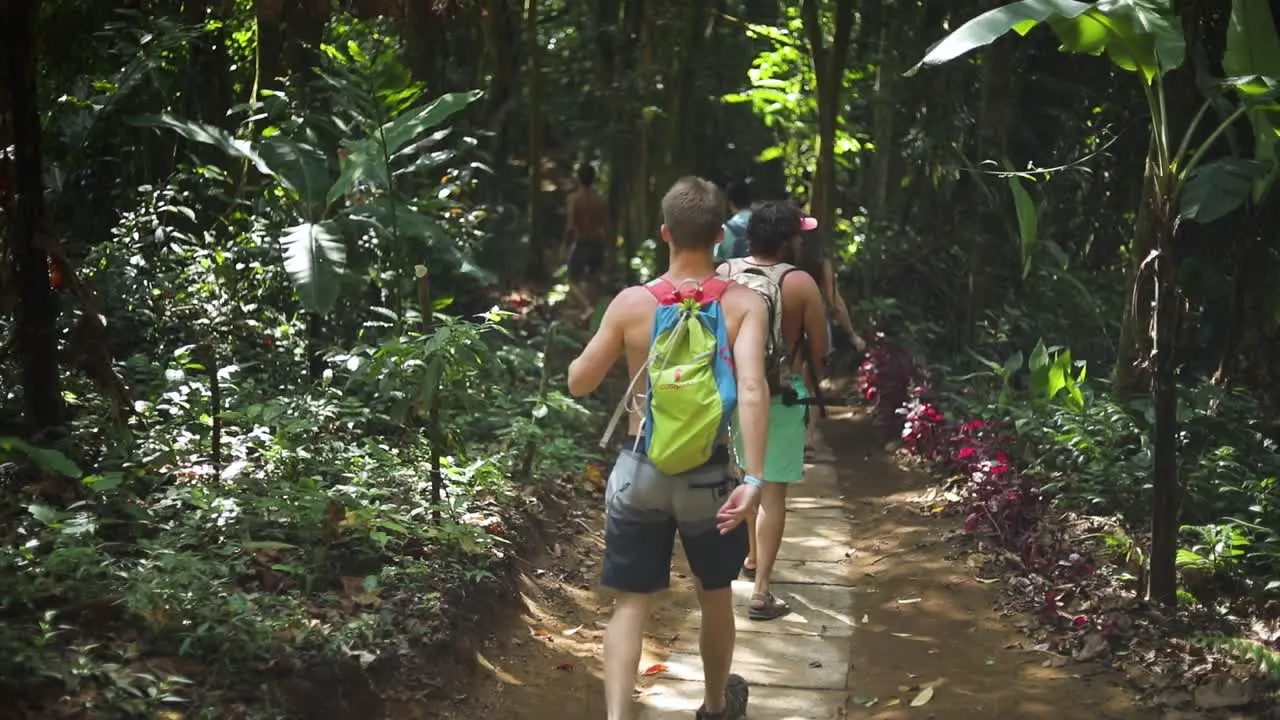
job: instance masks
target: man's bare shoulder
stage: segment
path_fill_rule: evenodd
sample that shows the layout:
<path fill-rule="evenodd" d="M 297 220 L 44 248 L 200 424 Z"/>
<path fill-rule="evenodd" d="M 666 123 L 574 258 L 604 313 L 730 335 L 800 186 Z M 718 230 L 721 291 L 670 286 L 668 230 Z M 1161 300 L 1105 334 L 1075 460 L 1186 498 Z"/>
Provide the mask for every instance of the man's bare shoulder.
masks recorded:
<path fill-rule="evenodd" d="M 736 283 L 731 283 L 721 297 L 721 303 L 731 314 L 740 317 L 752 312 L 766 312 L 767 308 L 763 297 L 757 292 L 743 285 Z"/>
<path fill-rule="evenodd" d="M 652 293 L 645 287 L 641 285 L 627 287 L 621 291 L 610 301 L 609 314 L 621 322 L 625 323 L 643 315 L 652 314 L 656 301 Z"/>

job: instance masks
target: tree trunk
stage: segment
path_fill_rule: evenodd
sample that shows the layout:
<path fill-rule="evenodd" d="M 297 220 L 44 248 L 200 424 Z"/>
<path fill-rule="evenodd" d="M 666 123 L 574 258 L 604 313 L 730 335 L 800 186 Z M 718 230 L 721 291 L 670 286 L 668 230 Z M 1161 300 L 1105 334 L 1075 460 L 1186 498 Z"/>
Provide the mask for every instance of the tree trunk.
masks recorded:
<path fill-rule="evenodd" d="M 320 54 L 319 47 L 322 42 L 330 8 L 328 0 L 291 0 L 285 4 L 284 19 L 285 23 L 284 70 L 288 75 L 295 93 L 304 103 L 308 103 L 309 85 L 312 75 L 312 69 L 320 64 Z"/>
<path fill-rule="evenodd" d="M 189 61 L 192 72 L 205 80 L 191 98 L 186 98 L 187 114 L 205 123 L 226 127 L 228 123 L 227 112 L 234 102 L 234 95 L 228 68 L 231 64 L 227 50 L 227 31 L 225 27 L 219 27 L 204 33 L 188 47 Z M 234 9 L 224 2 L 212 3 L 189 0 L 183 4 L 184 18 L 193 24 L 205 22 L 206 14 L 217 20 L 225 20 Z"/>
<path fill-rule="evenodd" d="M 428 93 L 438 95 L 443 93 L 447 84 L 445 70 L 448 54 L 445 32 L 447 20 L 432 2 L 416 0 L 405 3 L 405 20 L 403 24 L 403 31 L 409 66 L 414 78 L 426 84 Z M 502 23 L 507 10 L 507 3 L 501 0 L 486 5 L 482 12 L 489 14 L 487 19 Z M 508 47 L 504 44 L 497 47 L 495 51 Z"/>
<path fill-rule="evenodd" d="M 871 180 L 865 195 L 869 218 L 874 222 L 888 222 L 889 190 L 892 180 L 891 172 L 893 154 L 896 149 L 896 125 L 897 113 L 895 93 L 901 72 L 900 49 L 892 41 L 892 24 L 885 16 L 885 11 L 881 4 L 873 2 L 871 11 L 863 22 L 872 26 L 876 34 L 872 44 L 877 48 L 876 77 L 875 92 L 872 99 L 872 136 L 874 147 L 869 173 L 862 173 L 863 178 Z"/>
<path fill-rule="evenodd" d="M 541 282 L 545 277 L 546 244 L 542 224 L 542 204 L 543 200 L 542 181 L 543 170 L 542 121 L 540 86 L 540 61 L 541 49 L 538 34 L 538 0 L 526 0 L 525 26 L 526 32 L 526 51 L 528 55 L 527 75 L 529 136 L 528 167 L 529 196 L 528 219 L 529 244 L 528 279 Z"/>
<path fill-rule="evenodd" d="M 15 334 L 21 365 L 25 420 L 32 439 L 37 440 L 61 423 L 62 414 L 57 337 L 58 302 L 50 283 L 48 251 L 38 239 L 43 213 L 41 130 L 37 104 L 36 67 L 34 36 L 39 3 L 33 0 L 6 0 L 0 18 L 0 44 L 3 48 L 10 114 L 12 118 L 16 199 L 8 230 L 8 245 L 12 254 L 18 294 L 15 310 Z"/>
<path fill-rule="evenodd" d="M 1177 222 L 1170 220 L 1169 208 L 1161 206 L 1158 242 L 1159 253 L 1155 265 L 1155 315 L 1152 330 L 1152 378 L 1151 389 L 1154 403 L 1153 452 L 1153 477 L 1152 538 L 1148 592 L 1148 599 L 1168 607 L 1176 605 L 1176 561 L 1178 529 L 1179 473 L 1177 454 L 1177 389 L 1175 373 L 1176 362 L 1175 351 L 1178 333 L 1179 299 L 1176 257 L 1174 253 Z"/>
<path fill-rule="evenodd" d="M 1134 238 L 1131 256 L 1133 260 L 1130 269 L 1118 342 L 1116 363 L 1112 373 L 1112 393 L 1119 400 L 1123 401 L 1138 395 L 1141 389 L 1142 369 L 1142 328 L 1150 326 L 1151 305 L 1140 300 L 1143 269 L 1141 264 L 1158 246 L 1158 220 L 1155 216 L 1157 199 L 1154 175 L 1156 161 L 1154 141 L 1149 147 L 1146 162 L 1147 170 L 1144 176 L 1141 206 L 1135 224 Z"/>
<path fill-rule="evenodd" d="M 820 227 L 830 230 L 835 217 L 834 197 L 836 186 L 835 138 L 843 90 L 844 70 L 854 22 L 854 0 L 837 0 L 835 10 L 835 25 L 832 45 L 828 48 L 824 44 L 818 0 L 805 0 L 802 7 L 805 29 L 808 37 L 817 83 L 818 121 L 818 148 L 816 168 L 811 184 L 810 197 L 810 212 L 818 221 Z"/>
<path fill-rule="evenodd" d="M 654 102 L 650 89 L 654 86 L 653 43 L 654 9 L 652 0 L 638 0 L 640 63 L 639 80 L 644 91 L 640 110 L 637 116 L 636 125 L 637 138 L 635 172 L 631 189 L 631 233 L 642 243 L 655 229 L 655 223 L 650 211 L 653 184 L 650 146 L 651 142 L 652 114 L 648 110 L 649 103 Z M 660 241 L 657 246 L 657 267 L 666 267 L 669 259 L 669 247 Z"/>
<path fill-rule="evenodd" d="M 282 61 L 284 48 L 283 17 L 283 0 L 256 0 L 255 4 L 257 35 L 257 82 L 260 89 L 278 89 L 282 87 L 279 78 L 284 72 Z M 254 102 L 259 98 L 253 97 Z"/>

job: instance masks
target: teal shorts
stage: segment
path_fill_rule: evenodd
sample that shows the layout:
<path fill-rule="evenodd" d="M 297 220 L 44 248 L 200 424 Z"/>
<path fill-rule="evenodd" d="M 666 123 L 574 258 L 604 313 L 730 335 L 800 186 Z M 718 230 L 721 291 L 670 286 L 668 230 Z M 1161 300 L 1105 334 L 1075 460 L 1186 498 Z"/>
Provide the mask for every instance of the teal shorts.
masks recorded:
<path fill-rule="evenodd" d="M 808 405 L 785 405 L 783 398 L 775 396 L 770 403 L 768 437 L 766 449 L 764 480 L 768 482 L 793 483 L 802 481 L 804 470 L 804 453 L 808 413 Z M 800 399 L 809 398 L 810 394 L 801 376 L 795 375 L 791 380 L 791 385 Z M 734 449 L 740 465 L 744 456 L 741 434 L 735 422 L 733 430 Z"/>

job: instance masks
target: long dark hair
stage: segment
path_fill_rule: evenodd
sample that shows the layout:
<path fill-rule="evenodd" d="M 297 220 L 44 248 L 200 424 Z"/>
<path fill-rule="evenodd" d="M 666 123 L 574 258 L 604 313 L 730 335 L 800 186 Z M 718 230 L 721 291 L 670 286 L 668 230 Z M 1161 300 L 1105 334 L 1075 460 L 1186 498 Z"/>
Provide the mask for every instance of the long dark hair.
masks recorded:
<path fill-rule="evenodd" d="M 792 263 L 802 270 L 810 274 L 818 283 L 823 292 L 824 299 L 828 289 L 822 285 L 826 282 L 823 271 L 823 264 L 829 255 L 826 243 L 819 230 L 813 230 L 802 233 L 802 239 L 798 256 L 792 259 Z"/>

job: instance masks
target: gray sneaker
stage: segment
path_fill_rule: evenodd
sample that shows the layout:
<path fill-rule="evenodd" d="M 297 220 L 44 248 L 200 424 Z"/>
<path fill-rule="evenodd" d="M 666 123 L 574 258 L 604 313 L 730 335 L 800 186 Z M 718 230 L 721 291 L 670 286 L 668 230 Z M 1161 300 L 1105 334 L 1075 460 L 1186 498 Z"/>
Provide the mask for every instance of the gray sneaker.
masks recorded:
<path fill-rule="evenodd" d="M 697 720 L 744 720 L 747 716 L 747 710 L 749 695 L 749 687 L 744 678 L 735 674 L 730 674 L 726 686 L 726 706 L 720 713 L 710 713 L 706 711 L 705 706 L 699 708 L 696 714 Z"/>

